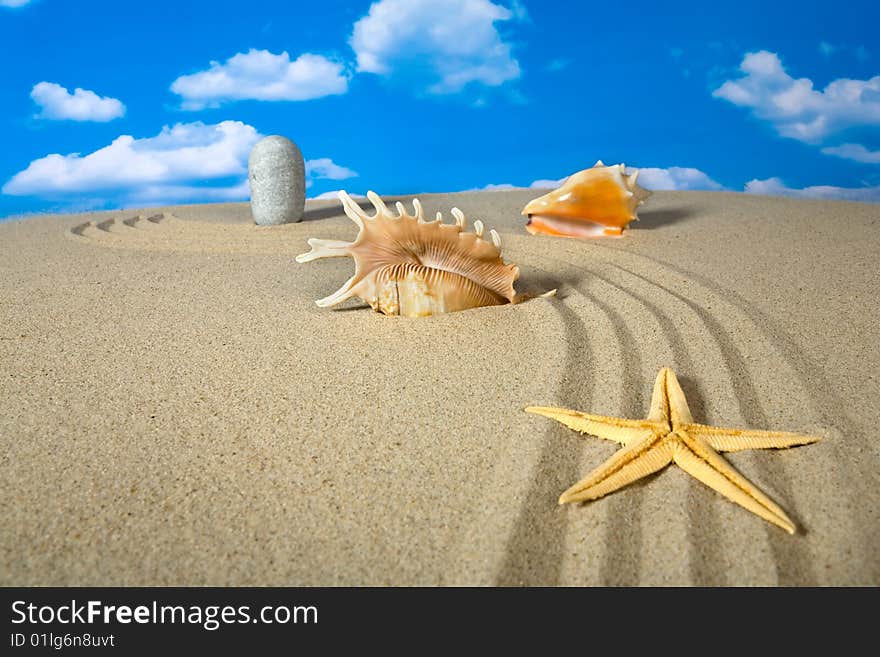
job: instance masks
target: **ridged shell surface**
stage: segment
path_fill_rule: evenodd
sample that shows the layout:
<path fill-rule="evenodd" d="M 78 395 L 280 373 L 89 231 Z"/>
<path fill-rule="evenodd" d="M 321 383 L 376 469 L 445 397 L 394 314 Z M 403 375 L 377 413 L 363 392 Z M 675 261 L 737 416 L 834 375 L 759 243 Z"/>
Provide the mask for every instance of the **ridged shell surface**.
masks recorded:
<path fill-rule="evenodd" d="M 465 215 L 456 208 L 451 209 L 455 224 L 444 224 L 439 212 L 434 221 L 426 222 L 418 199 L 413 200 L 415 214 L 409 214 L 401 203 L 396 204 L 397 214 L 392 213 L 378 195 L 368 191 L 368 197 L 377 212 L 370 216 L 343 190 L 338 194 L 346 214 L 361 228 L 354 242 L 308 239 L 311 251 L 295 258 L 300 263 L 327 257 L 353 257 L 356 272 L 338 291 L 316 302 L 321 307 L 332 306 L 352 297 L 360 297 L 376 311 L 389 315 L 419 317 L 514 302 L 517 296 L 513 286 L 520 273 L 516 265 L 503 263 L 500 236 L 493 229 L 489 240 L 483 239 L 483 223 L 474 221 L 474 232 L 467 231 Z"/>

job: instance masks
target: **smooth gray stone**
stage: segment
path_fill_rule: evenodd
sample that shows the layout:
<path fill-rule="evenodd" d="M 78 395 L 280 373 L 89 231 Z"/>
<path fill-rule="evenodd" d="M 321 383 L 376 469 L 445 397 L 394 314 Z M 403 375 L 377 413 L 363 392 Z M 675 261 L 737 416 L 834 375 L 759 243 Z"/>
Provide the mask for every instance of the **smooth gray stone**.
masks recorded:
<path fill-rule="evenodd" d="M 251 213 L 257 225 L 275 225 L 296 222 L 302 219 L 305 202 L 305 173 L 303 157 L 299 149 L 291 140 L 279 135 L 272 135 L 262 139 L 254 145 L 248 160 L 248 172 L 251 195 Z"/>

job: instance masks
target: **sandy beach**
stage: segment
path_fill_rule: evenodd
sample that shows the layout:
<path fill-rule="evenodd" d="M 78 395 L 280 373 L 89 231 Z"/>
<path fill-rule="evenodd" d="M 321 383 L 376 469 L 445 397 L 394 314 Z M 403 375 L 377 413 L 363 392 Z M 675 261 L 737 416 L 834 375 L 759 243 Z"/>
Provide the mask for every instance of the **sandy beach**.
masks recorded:
<path fill-rule="evenodd" d="M 880 584 L 880 435 L 880 304 L 876 256 L 880 251 L 880 205 L 764 197 L 725 192 L 656 192 L 623 238 L 581 241 L 526 234 L 520 210 L 536 190 L 417 195 L 430 214 L 456 207 L 501 233 L 505 259 L 520 266 L 519 292 L 559 291 L 556 297 L 419 319 L 382 317 L 357 300 L 331 311 L 313 303 L 337 289 L 354 271 L 350 258 L 294 263 L 310 237 L 351 240 L 358 232 L 337 201 L 310 201 L 302 223 L 257 228 L 245 203 L 37 217 L 0 223 L 0 514 L 0 585 L 559 585 L 840 586 Z M 784 509 L 799 527 L 792 536 L 719 495 L 674 466 L 594 502 L 558 506 L 559 494 L 619 448 L 522 410 L 529 405 L 556 406 L 637 419 L 646 417 L 655 375 L 665 365 L 677 371 L 697 422 L 819 435 L 824 441 L 785 450 L 743 451 L 724 457 Z"/>

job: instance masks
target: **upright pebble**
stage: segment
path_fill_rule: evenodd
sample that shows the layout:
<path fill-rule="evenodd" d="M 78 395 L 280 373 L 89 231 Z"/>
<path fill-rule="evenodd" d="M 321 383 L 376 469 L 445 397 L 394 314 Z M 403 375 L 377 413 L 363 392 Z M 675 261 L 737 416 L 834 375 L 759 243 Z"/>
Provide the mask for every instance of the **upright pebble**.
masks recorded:
<path fill-rule="evenodd" d="M 276 225 L 301 221 L 305 204 L 305 174 L 303 157 L 299 149 L 291 140 L 279 135 L 272 135 L 262 139 L 253 146 L 248 161 L 248 173 L 251 196 L 251 212 L 256 225 Z"/>

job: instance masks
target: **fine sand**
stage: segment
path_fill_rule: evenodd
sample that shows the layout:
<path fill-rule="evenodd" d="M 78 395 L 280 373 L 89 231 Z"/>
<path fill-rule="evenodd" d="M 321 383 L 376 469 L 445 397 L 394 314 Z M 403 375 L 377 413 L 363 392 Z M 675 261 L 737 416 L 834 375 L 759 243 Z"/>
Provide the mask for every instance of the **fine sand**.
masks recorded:
<path fill-rule="evenodd" d="M 584 242 L 526 234 L 519 211 L 536 192 L 526 190 L 418 196 L 430 212 L 456 207 L 502 233 L 505 258 L 521 267 L 518 292 L 559 288 L 558 297 L 421 319 L 387 318 L 354 301 L 337 310 L 318 308 L 313 301 L 335 291 L 354 271 L 350 258 L 295 264 L 309 237 L 352 240 L 357 230 L 336 201 L 310 202 L 304 222 L 277 227 L 253 226 L 247 204 L 188 206 L 84 215 L 41 216 L 0 223 L 0 516 L 0 585 L 880 585 L 880 309 L 877 256 L 880 251 L 880 206 L 697 192 L 655 193 L 642 208 L 642 219 L 622 238 Z M 665 364 L 677 371 L 697 422 L 814 434 L 824 441 L 792 449 L 727 453 L 726 459 L 785 509 L 800 528 L 793 537 L 721 496 L 674 466 L 593 503 L 557 506 L 558 494 L 613 454 L 618 445 L 572 431 L 522 408 L 541 404 L 634 418 L 645 417 L 655 376 Z"/>

